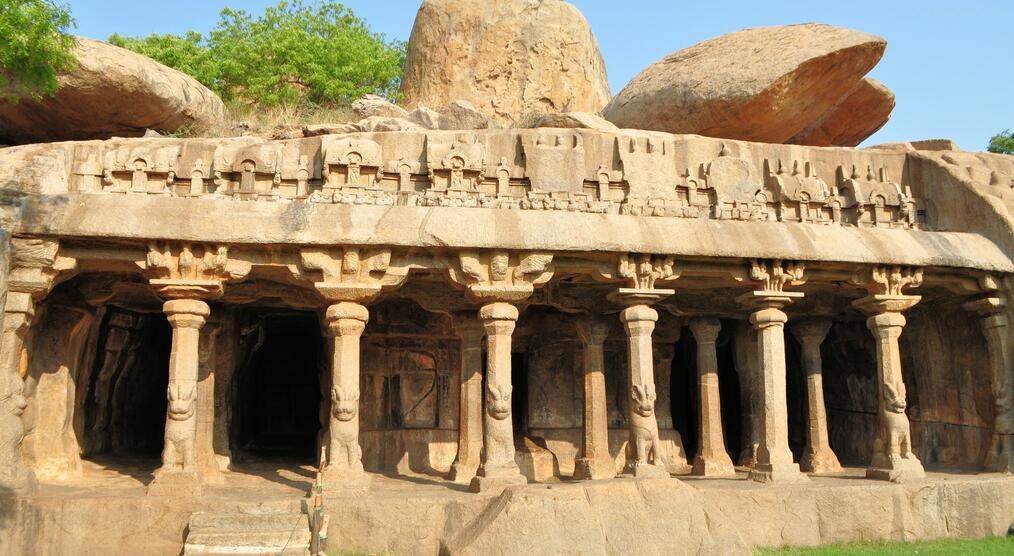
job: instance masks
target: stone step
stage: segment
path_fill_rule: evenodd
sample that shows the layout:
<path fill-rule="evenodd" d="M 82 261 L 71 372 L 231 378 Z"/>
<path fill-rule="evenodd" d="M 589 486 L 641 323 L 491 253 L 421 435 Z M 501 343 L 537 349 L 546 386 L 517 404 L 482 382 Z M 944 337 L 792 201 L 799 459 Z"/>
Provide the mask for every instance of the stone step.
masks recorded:
<path fill-rule="evenodd" d="M 290 531 L 300 526 L 307 526 L 307 515 L 300 513 L 250 513 L 245 512 L 197 512 L 191 515 L 189 522 L 189 528 L 192 533 L 208 529 L 215 529 L 239 532 L 244 531 Z"/>
<path fill-rule="evenodd" d="M 204 511 L 191 514 L 188 525 L 188 532 L 184 549 L 184 556 L 203 555 L 207 556 L 224 555 L 237 556 L 266 554 L 291 556 L 307 554 L 310 534 L 306 515 L 301 512 L 302 501 L 292 502 L 273 501 L 269 503 L 259 503 L 230 508 L 225 511 Z"/>

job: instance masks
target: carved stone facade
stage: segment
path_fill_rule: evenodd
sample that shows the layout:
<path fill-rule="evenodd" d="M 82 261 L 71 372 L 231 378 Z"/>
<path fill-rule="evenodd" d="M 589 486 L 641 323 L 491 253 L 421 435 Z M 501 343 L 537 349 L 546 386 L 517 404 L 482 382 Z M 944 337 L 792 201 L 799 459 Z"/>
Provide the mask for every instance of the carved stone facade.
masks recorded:
<path fill-rule="evenodd" d="M 760 483 L 800 483 L 812 473 L 836 476 L 857 467 L 871 479 L 922 481 L 925 466 L 1014 472 L 1014 366 L 1010 355 L 1011 220 L 994 209 L 1011 206 L 1012 164 L 876 150 L 837 151 L 648 133 L 543 129 L 461 132 L 355 134 L 273 142 L 246 139 L 89 142 L 27 148 L 11 180 L 25 191 L 2 242 L 9 252 L 0 364 L 0 484 L 19 493 L 81 477 L 83 461 L 139 455 L 161 457 L 147 494 L 186 497 L 225 487 L 245 466 L 280 453 L 319 464 L 324 496 L 349 497 L 375 487 L 374 474 L 422 474 L 485 494 L 556 480 L 606 481 L 623 474 L 672 485 L 676 476 L 748 477 Z M 153 440 L 141 447 L 125 429 Z M 959 205 L 986 215 L 971 219 Z"/>

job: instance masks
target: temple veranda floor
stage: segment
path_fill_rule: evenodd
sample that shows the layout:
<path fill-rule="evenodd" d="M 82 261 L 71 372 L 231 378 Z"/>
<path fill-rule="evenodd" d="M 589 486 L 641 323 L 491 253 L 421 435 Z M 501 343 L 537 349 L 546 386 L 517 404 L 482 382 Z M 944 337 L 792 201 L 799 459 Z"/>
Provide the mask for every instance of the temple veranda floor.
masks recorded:
<path fill-rule="evenodd" d="M 808 483 L 772 486 L 750 481 L 744 468 L 732 479 L 709 479 L 685 476 L 668 479 L 619 478 L 602 481 L 560 481 L 511 488 L 501 494 L 474 494 L 440 477 L 416 474 L 372 475 L 368 490 L 336 493 L 325 498 L 325 508 L 330 516 L 329 548 L 401 554 L 475 554 L 501 551 L 541 553 L 621 553 L 635 548 L 644 553 L 747 553 L 755 547 L 892 539 L 981 537 L 1005 533 L 1014 517 L 1014 476 L 989 473 L 928 472 L 925 480 L 902 485 L 865 479 L 863 468 L 848 468 L 840 474 L 811 477 Z M 158 463 L 154 458 L 128 465 L 112 460 L 85 461 L 82 477 L 67 483 L 42 483 L 36 495 L 20 499 L 0 516 L 20 538 L 0 540 L 0 553 L 151 554 L 180 554 L 192 512 L 257 513 L 304 511 L 314 467 L 285 461 L 238 464 L 221 485 L 206 487 L 203 498 L 147 497 L 145 487 Z"/>

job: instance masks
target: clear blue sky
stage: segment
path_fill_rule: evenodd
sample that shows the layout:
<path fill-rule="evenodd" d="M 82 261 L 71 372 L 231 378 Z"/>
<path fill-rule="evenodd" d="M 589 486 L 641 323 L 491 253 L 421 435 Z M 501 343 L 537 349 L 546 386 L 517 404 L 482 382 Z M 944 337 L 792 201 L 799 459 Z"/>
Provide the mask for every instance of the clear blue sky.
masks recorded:
<path fill-rule="evenodd" d="M 977 1 L 894 0 L 834 2 L 810 1 L 672 0 L 571 0 L 585 15 L 597 37 L 607 66 L 612 90 L 617 93 L 635 74 L 665 55 L 714 36 L 749 27 L 815 22 L 844 26 L 880 35 L 889 40 L 885 57 L 871 74 L 895 91 L 898 103 L 890 122 L 865 144 L 931 138 L 951 138 L 967 150 L 983 150 L 991 135 L 1014 126 L 1014 0 Z M 180 0 L 161 2 L 130 0 L 68 0 L 77 19 L 79 35 L 102 39 L 114 32 L 130 35 L 210 30 L 218 20 L 218 12 L 225 6 L 257 13 L 278 0 Z M 407 40 L 420 0 L 348 0 L 343 3 L 388 37 Z"/>

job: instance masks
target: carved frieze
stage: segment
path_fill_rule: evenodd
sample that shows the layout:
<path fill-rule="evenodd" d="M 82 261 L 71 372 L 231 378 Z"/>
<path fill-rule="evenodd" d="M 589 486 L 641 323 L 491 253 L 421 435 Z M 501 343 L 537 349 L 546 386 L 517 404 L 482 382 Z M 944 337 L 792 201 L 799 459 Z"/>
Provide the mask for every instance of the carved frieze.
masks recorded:
<path fill-rule="evenodd" d="M 355 247 L 335 247 L 337 248 L 305 249 L 301 252 L 301 271 L 307 271 L 313 274 L 314 278 L 319 275 L 322 279 L 314 281 L 314 287 L 329 301 L 367 302 L 379 295 L 382 289 L 400 286 L 407 278 L 411 266 L 397 261 L 392 262 L 392 251 L 386 248 L 366 249 Z"/>
<path fill-rule="evenodd" d="M 470 298 L 478 302 L 500 301 L 513 302 L 524 300 L 532 294 L 535 286 L 544 284 L 551 279 L 554 271 L 552 254 L 543 252 L 513 252 L 505 250 L 466 250 L 443 257 L 448 277 L 455 283 L 465 287 Z"/>
<path fill-rule="evenodd" d="M 135 262 L 147 277 L 152 288 L 161 296 L 168 299 L 195 298 L 216 298 L 222 295 L 225 281 L 243 279 L 250 271 L 252 265 L 248 262 L 229 258 L 229 246 L 182 242 L 165 242 L 153 241 L 148 244 L 148 249 L 144 259 Z"/>

